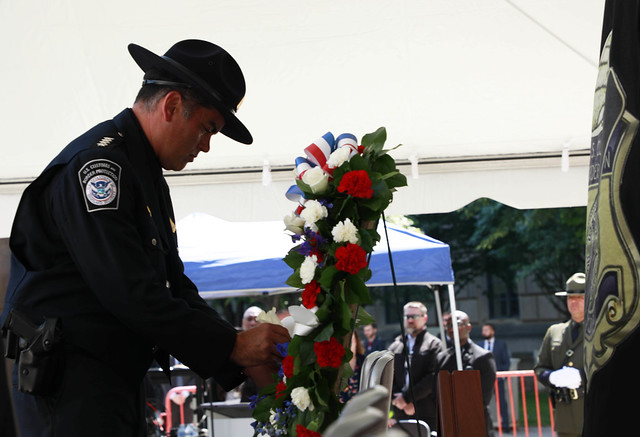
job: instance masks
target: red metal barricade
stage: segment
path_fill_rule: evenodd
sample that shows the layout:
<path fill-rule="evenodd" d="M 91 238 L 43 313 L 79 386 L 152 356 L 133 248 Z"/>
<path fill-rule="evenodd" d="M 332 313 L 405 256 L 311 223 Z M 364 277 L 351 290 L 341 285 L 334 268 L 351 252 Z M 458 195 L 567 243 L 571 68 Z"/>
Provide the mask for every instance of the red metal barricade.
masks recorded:
<path fill-rule="evenodd" d="M 513 392 L 513 379 L 519 379 L 523 417 L 524 436 L 529 437 L 529 423 L 525 385 L 525 378 L 531 378 L 534 394 L 538 436 L 543 437 L 542 430 L 539 387 L 534 370 L 519 370 L 517 371 L 498 371 L 495 383 L 495 390 L 498 430 L 498 437 L 504 436 L 502 426 L 500 404 L 500 392 L 498 388 L 498 379 L 506 379 L 507 385 L 507 395 L 513 434 L 514 437 L 518 436 L 517 423 L 517 418 L 515 412 L 515 402 Z M 554 428 L 554 424 L 553 409 L 549 398 L 549 412 L 551 428 L 551 436 L 555 437 Z"/>
<path fill-rule="evenodd" d="M 167 436 L 170 435 L 172 428 L 172 408 L 171 401 L 179 405 L 180 417 L 180 424 L 184 424 L 184 404 L 186 400 L 186 396 L 184 396 L 184 392 L 188 392 L 195 395 L 197 388 L 194 384 L 189 386 L 180 386 L 171 388 L 167 393 L 165 397 L 165 431 Z M 181 399 L 175 399 L 176 395 Z"/>

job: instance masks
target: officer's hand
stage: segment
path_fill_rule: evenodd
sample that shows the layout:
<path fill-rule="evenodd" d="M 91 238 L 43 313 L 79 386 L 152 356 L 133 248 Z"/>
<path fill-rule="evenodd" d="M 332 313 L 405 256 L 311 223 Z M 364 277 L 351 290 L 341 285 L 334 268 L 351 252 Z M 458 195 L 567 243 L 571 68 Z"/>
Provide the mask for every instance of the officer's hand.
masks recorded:
<path fill-rule="evenodd" d="M 244 368 L 263 365 L 269 365 L 275 361 L 278 362 L 283 358 L 276 348 L 276 344 L 289 342 L 290 338 L 289 333 L 286 328 L 278 325 L 267 323 L 263 323 L 251 329 L 241 332 L 237 334 L 236 343 L 230 357 L 233 362 Z"/>
<path fill-rule="evenodd" d="M 254 381 L 258 389 L 260 389 L 265 386 L 274 383 L 273 375 L 278 373 L 280 367 L 277 361 L 273 361 L 269 364 L 249 367 L 244 368 L 244 373 L 250 378 Z"/>
<path fill-rule="evenodd" d="M 553 386 L 559 387 L 573 389 L 580 387 L 581 383 L 581 378 L 580 371 L 573 367 L 568 367 L 566 366 L 558 370 L 551 372 L 549 376 L 549 381 Z"/>

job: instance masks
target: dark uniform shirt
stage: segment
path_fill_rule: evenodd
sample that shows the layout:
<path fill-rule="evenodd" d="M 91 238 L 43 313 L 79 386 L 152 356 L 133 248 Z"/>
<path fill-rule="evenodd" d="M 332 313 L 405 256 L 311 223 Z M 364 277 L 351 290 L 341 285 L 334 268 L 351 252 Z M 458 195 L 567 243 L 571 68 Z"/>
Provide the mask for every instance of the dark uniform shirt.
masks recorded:
<path fill-rule="evenodd" d="M 99 124 L 69 144 L 25 191 L 18 208 L 11 235 L 12 266 L 2 322 L 13 307 L 23 311 L 37 324 L 46 316 L 61 318 L 65 346 L 75 347 L 106 363 L 131 383 L 140 384 L 154 356 L 162 366 L 168 364 L 168 352 L 203 377 L 213 376 L 228 390 L 243 380 L 240 369 L 228 361 L 236 341 L 236 331 L 199 297 L 196 287 L 183 273 L 183 265 L 178 255 L 175 221 L 167 184 L 163 177 L 161 166 L 132 111 L 128 108 L 109 121 Z"/>

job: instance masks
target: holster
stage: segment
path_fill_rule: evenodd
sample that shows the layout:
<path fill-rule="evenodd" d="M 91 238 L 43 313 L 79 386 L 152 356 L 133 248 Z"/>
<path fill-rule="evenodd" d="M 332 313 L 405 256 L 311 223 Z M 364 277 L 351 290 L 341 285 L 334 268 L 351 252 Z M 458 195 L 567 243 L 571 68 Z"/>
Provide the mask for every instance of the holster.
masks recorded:
<path fill-rule="evenodd" d="M 61 356 L 60 346 L 62 334 L 59 318 L 46 318 L 42 324 L 36 325 L 25 315 L 14 308 L 8 316 L 2 329 L 2 333 L 5 343 L 5 357 L 15 360 L 18 373 L 18 388 L 22 393 L 37 395 L 47 395 L 51 393 L 57 380 L 55 373 L 60 366 Z"/>
<path fill-rule="evenodd" d="M 581 386 L 577 389 L 573 389 L 558 387 L 553 387 L 551 391 L 552 403 L 555 408 L 556 403 L 562 403 L 569 404 L 573 401 L 578 399 L 584 396 L 584 388 L 585 387 Z"/>

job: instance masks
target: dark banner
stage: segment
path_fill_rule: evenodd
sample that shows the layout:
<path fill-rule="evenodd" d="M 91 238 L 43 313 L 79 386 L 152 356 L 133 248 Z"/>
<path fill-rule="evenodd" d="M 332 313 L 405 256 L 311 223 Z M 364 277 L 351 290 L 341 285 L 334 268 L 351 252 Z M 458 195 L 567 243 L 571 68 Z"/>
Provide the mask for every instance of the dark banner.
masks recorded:
<path fill-rule="evenodd" d="M 625 393 L 637 393 L 640 388 L 640 374 L 637 370 L 640 347 L 640 333 L 637 328 L 640 323 L 639 288 L 640 244 L 640 148 L 638 126 L 640 98 L 640 67 L 639 2 L 626 0 L 606 2 L 603 24 L 600 63 L 594 99 L 588 205 L 586 258 L 585 349 L 585 371 L 588 376 L 584 436 L 623 435 L 634 427 L 636 410 Z"/>

